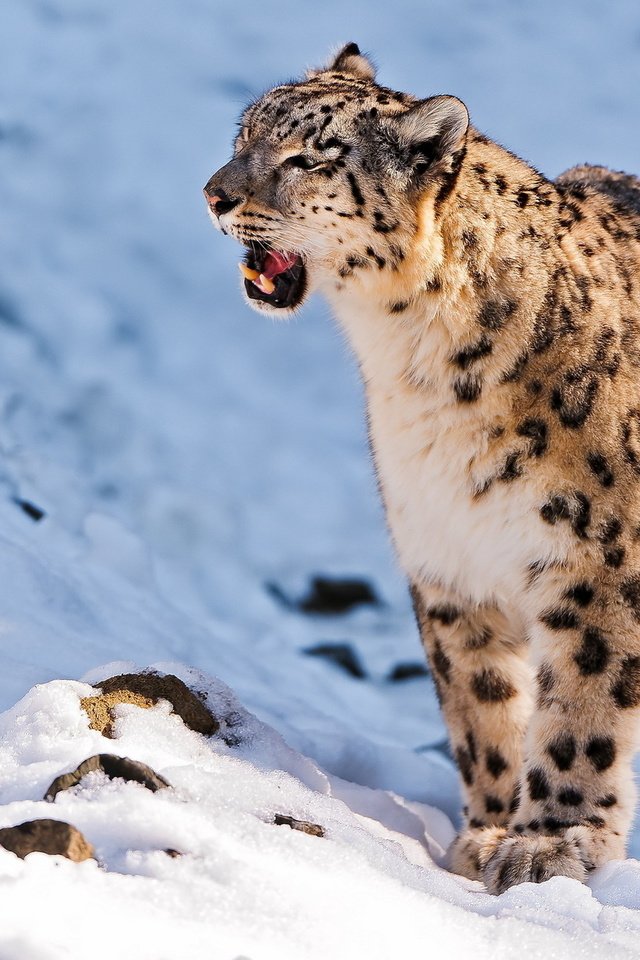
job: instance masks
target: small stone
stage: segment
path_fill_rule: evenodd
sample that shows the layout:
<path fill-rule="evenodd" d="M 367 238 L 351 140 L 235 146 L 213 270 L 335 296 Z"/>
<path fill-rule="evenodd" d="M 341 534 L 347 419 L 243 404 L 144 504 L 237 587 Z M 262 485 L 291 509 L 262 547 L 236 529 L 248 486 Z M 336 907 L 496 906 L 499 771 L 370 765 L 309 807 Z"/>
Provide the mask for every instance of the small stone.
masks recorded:
<path fill-rule="evenodd" d="M 77 828 L 65 822 L 49 819 L 40 819 L 24 822 L 16 826 L 0 829 L 0 845 L 23 859 L 31 853 L 40 852 L 50 855 L 61 855 L 75 862 L 81 862 L 94 857 L 94 849 Z"/>
<path fill-rule="evenodd" d="M 45 511 L 41 508 L 32 502 L 21 498 L 16 498 L 15 502 L 32 521 L 39 522 L 46 517 Z"/>
<path fill-rule="evenodd" d="M 358 605 L 377 605 L 379 601 L 371 586 L 365 580 L 352 578 L 332 578 L 324 576 L 317 576 L 312 579 L 309 594 L 300 601 L 299 608 L 306 613 L 315 613 L 328 615 L 344 613 Z"/>
<path fill-rule="evenodd" d="M 355 678 L 362 679 L 366 677 L 366 673 L 358 656 L 351 646 L 345 643 L 321 643 L 309 648 L 305 648 L 304 653 L 310 656 L 319 657 L 326 659 L 335 664 Z"/>
<path fill-rule="evenodd" d="M 174 711 L 190 729 L 207 736 L 217 733 L 219 729 L 219 723 L 196 693 L 192 691 L 176 675 L 162 675 L 152 672 L 134 674 L 125 674 L 109 678 L 99 683 L 101 694 L 81 699 L 81 705 L 89 717 L 91 728 L 100 731 L 104 737 L 114 738 L 113 726 L 114 720 L 113 708 L 120 703 L 129 703 L 145 709 L 153 706 L 161 699 L 170 702 Z"/>
<path fill-rule="evenodd" d="M 274 824 L 279 825 L 288 825 L 292 829 L 314 836 L 320 837 L 324 837 L 325 833 L 323 826 L 306 821 L 299 820 L 289 816 L 276 814 L 274 818 Z"/>
<path fill-rule="evenodd" d="M 335 615 L 346 613 L 354 607 L 361 605 L 379 605 L 380 602 L 373 589 L 365 580 L 357 578 L 338 578 L 323 576 L 316 576 L 311 579 L 310 587 L 306 595 L 301 598 L 290 597 L 278 584 L 270 582 L 266 584 L 266 589 L 281 605 L 288 609 L 310 614 Z"/>
<path fill-rule="evenodd" d="M 59 792 L 73 788 L 88 774 L 97 771 L 101 772 L 111 779 L 117 778 L 132 782 L 137 782 L 153 792 L 172 786 L 169 782 L 146 764 L 124 757 L 108 754 L 100 754 L 91 757 L 82 762 L 75 770 L 57 777 L 51 784 L 46 792 L 44 799 L 52 802 Z"/>
<path fill-rule="evenodd" d="M 387 676 L 387 680 L 391 682 L 401 682 L 415 678 L 428 676 L 429 672 L 427 667 L 424 663 L 414 662 L 403 662 L 394 666 Z"/>

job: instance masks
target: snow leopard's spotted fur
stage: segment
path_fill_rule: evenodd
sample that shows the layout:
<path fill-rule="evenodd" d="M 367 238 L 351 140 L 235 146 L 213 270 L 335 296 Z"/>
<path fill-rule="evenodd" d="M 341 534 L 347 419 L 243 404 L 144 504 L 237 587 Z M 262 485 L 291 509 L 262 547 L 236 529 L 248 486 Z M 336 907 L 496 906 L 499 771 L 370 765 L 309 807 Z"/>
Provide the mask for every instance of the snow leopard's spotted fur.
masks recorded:
<path fill-rule="evenodd" d="M 622 856 L 635 802 L 631 766 L 640 701 L 640 180 L 598 167 L 576 167 L 553 182 L 469 126 L 465 106 L 450 96 L 423 101 L 376 85 L 370 62 L 351 43 L 326 69 L 312 72 L 301 82 L 275 87 L 245 111 L 233 161 L 211 178 L 206 191 L 236 198 L 234 208 L 212 219 L 235 238 L 302 254 L 309 288 L 325 293 L 357 355 L 366 389 L 372 448 L 393 540 L 410 582 L 419 623 L 466 793 L 465 826 L 451 852 L 452 869 L 484 880 L 491 891 L 560 874 L 582 879 L 597 865 Z M 251 304 L 275 313 L 266 301 Z"/>

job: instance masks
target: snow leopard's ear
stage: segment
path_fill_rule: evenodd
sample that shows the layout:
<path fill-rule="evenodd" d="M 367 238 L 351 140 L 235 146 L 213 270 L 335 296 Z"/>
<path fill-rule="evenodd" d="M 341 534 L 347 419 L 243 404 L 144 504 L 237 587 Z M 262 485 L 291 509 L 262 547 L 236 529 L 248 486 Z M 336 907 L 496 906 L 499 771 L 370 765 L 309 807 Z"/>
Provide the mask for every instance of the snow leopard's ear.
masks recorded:
<path fill-rule="evenodd" d="M 351 42 L 341 48 L 325 68 L 307 71 L 307 77 L 311 78 L 326 72 L 337 72 L 355 77 L 359 79 L 374 80 L 376 71 L 373 64 L 360 50 L 356 43 Z"/>
<path fill-rule="evenodd" d="M 465 104 L 454 96 L 438 96 L 418 102 L 405 112 L 387 121 L 387 132 L 398 145 L 404 162 L 411 166 L 415 174 L 419 176 L 446 159 L 459 152 L 465 143 L 469 122 L 469 115 Z"/>

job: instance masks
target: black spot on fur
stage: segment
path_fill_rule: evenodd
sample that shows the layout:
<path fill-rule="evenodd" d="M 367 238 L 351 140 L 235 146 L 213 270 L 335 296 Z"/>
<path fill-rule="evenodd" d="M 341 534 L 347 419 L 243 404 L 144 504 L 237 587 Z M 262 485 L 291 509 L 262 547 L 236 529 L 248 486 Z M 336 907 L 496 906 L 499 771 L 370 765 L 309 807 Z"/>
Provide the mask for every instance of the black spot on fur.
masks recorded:
<path fill-rule="evenodd" d="M 478 377 L 472 374 L 468 374 L 467 376 L 456 379 L 453 384 L 454 392 L 459 402 L 466 403 L 471 403 L 476 401 L 480 396 L 482 389 L 482 382 Z"/>
<path fill-rule="evenodd" d="M 521 802 L 520 791 L 520 785 L 521 784 L 517 783 L 509 806 L 509 813 L 513 815 L 519 807 Z"/>
<path fill-rule="evenodd" d="M 621 519 L 615 516 L 611 516 L 601 526 L 598 538 L 601 543 L 607 545 L 611 544 L 618 538 L 622 531 L 622 524 Z"/>
<path fill-rule="evenodd" d="M 587 607 L 591 602 L 594 595 L 594 588 L 589 584 L 585 582 L 581 582 L 574 585 L 567 590 L 564 595 L 566 599 L 574 601 L 579 607 Z"/>
<path fill-rule="evenodd" d="M 510 681 L 496 671 L 491 669 L 485 669 L 473 676 L 472 681 L 472 689 L 479 701 L 485 703 L 497 703 L 506 701 L 515 695 L 516 691 L 514 687 Z"/>
<path fill-rule="evenodd" d="M 565 495 L 554 495 L 541 507 L 540 512 L 542 518 L 546 523 L 554 524 L 561 520 L 569 520 L 574 531 L 580 538 L 585 538 L 587 528 L 590 522 L 591 514 L 591 507 L 589 499 L 580 491 L 575 491 L 570 501 Z"/>
<path fill-rule="evenodd" d="M 595 805 L 604 808 L 609 808 L 617 804 L 617 797 L 612 793 L 610 793 L 604 797 L 600 798 L 595 801 Z"/>
<path fill-rule="evenodd" d="M 591 815 L 585 818 L 585 819 L 588 824 L 596 828 L 600 828 L 605 827 L 606 823 L 605 819 L 599 816 Z"/>
<path fill-rule="evenodd" d="M 626 420 L 622 426 L 622 444 L 625 458 L 629 464 L 633 467 L 636 472 L 640 473 L 640 410 L 632 409 L 628 411 Z"/>
<path fill-rule="evenodd" d="M 575 283 L 579 291 L 579 304 L 584 311 L 590 311 L 593 305 L 593 303 L 589 291 L 591 287 L 591 281 L 589 277 L 585 276 L 576 277 Z"/>
<path fill-rule="evenodd" d="M 633 616 L 636 621 L 640 621 L 640 579 L 636 574 L 624 580 L 620 587 L 620 592 L 623 599 L 630 608 Z"/>
<path fill-rule="evenodd" d="M 391 304 L 389 308 L 391 313 L 396 314 L 404 312 L 409 306 L 409 301 L 398 301 Z"/>
<path fill-rule="evenodd" d="M 560 791 L 557 795 L 558 802 L 567 806 L 579 806 L 584 800 L 583 794 L 579 790 L 569 787 Z"/>
<path fill-rule="evenodd" d="M 467 786 L 471 786 L 474 781 L 474 774 L 471 759 L 467 750 L 463 747 L 458 747 L 455 751 L 455 758 L 463 780 Z"/>
<path fill-rule="evenodd" d="M 572 766 L 577 753 L 577 748 L 575 738 L 570 734 L 562 734 L 555 739 L 547 748 L 547 752 L 553 760 L 558 770 L 563 771 L 569 770 Z"/>
<path fill-rule="evenodd" d="M 486 752 L 486 763 L 487 769 L 494 779 L 498 779 L 508 767 L 508 763 L 497 748 L 488 748 Z"/>
<path fill-rule="evenodd" d="M 606 488 L 611 486 L 614 482 L 614 475 L 606 458 L 601 453 L 592 452 L 587 455 L 587 462 L 590 468 L 602 486 Z"/>
<path fill-rule="evenodd" d="M 518 206 L 522 208 L 526 207 L 530 199 L 530 197 L 526 190 L 520 189 L 516 197 L 516 202 Z"/>
<path fill-rule="evenodd" d="M 523 470 L 520 460 L 520 453 L 516 451 L 509 454 L 506 458 L 497 479 L 504 482 L 509 482 L 522 476 Z"/>
<path fill-rule="evenodd" d="M 473 829 L 477 829 L 484 828 L 486 825 L 485 821 L 481 820 L 477 818 L 471 818 L 469 822 L 469 827 Z"/>
<path fill-rule="evenodd" d="M 559 607 L 548 610 L 540 616 L 540 620 L 550 629 L 555 630 L 564 630 L 576 628 L 580 622 L 579 618 L 574 611 L 567 607 Z"/>
<path fill-rule="evenodd" d="M 548 500 L 540 509 L 540 513 L 545 522 L 553 525 L 562 519 L 568 519 L 570 515 L 569 505 L 566 497 L 559 495 L 555 495 Z"/>
<path fill-rule="evenodd" d="M 451 662 L 449 658 L 444 652 L 439 642 L 436 640 L 433 648 L 432 657 L 434 668 L 446 683 L 450 683 Z"/>
<path fill-rule="evenodd" d="M 596 627 L 590 626 L 583 631 L 582 645 L 573 658 L 584 676 L 602 673 L 609 662 L 609 649 L 606 639 L 600 630 Z"/>
<path fill-rule="evenodd" d="M 555 678 L 551 666 L 544 662 L 539 668 L 536 679 L 539 693 L 539 707 L 548 705 L 548 699 L 555 683 Z"/>
<path fill-rule="evenodd" d="M 530 452 L 532 456 L 538 457 L 542 455 L 546 452 L 548 444 L 548 428 L 546 422 L 539 418 L 527 418 L 519 424 L 517 431 L 518 435 L 530 438 Z"/>
<path fill-rule="evenodd" d="M 557 414 L 561 423 L 566 427 L 574 429 L 582 426 L 591 413 L 599 385 L 595 374 L 588 372 L 578 382 L 567 382 L 567 374 L 561 384 L 553 388 L 550 401 L 551 407 Z"/>
<path fill-rule="evenodd" d="M 625 555 L 625 549 L 622 547 L 616 547 L 605 550 L 603 554 L 604 563 L 608 566 L 617 569 L 622 565 Z"/>
<path fill-rule="evenodd" d="M 591 519 L 591 505 L 590 501 L 586 495 L 579 491 L 575 491 L 574 495 L 575 499 L 575 507 L 571 521 L 571 525 L 576 535 L 582 538 L 586 537 L 586 531 Z"/>
<path fill-rule="evenodd" d="M 502 328 L 510 316 L 513 314 L 517 307 L 515 302 L 508 300 L 494 300 L 484 303 L 478 316 L 478 321 L 485 329 L 498 330 Z"/>
<path fill-rule="evenodd" d="M 457 352 L 452 358 L 452 362 L 461 369 L 465 370 L 478 360 L 490 354 L 492 350 L 492 345 L 486 336 L 482 336 L 479 341 L 464 348 Z"/>
<path fill-rule="evenodd" d="M 543 800 L 548 799 L 551 793 L 548 781 L 543 771 L 537 767 L 528 772 L 527 777 L 529 788 L 529 795 L 532 800 Z"/>
<path fill-rule="evenodd" d="M 475 738 L 472 731 L 470 730 L 466 732 L 465 737 L 469 754 L 471 759 L 474 764 L 477 763 L 477 752 Z"/>
<path fill-rule="evenodd" d="M 434 199 L 434 209 L 437 216 L 439 209 L 454 190 L 464 158 L 466 154 L 466 147 L 463 147 L 451 155 L 450 170 L 442 175 L 440 187 Z"/>
<path fill-rule="evenodd" d="M 527 566 L 527 582 L 529 586 L 535 584 L 548 567 L 547 561 L 543 560 L 537 560 L 539 561 L 534 561 Z"/>
<path fill-rule="evenodd" d="M 504 812 L 504 805 L 500 799 L 492 795 L 487 795 L 485 798 L 485 808 L 488 813 L 494 813 L 498 814 Z"/>
<path fill-rule="evenodd" d="M 346 257 L 346 263 L 351 269 L 362 268 L 366 269 L 370 266 L 369 261 L 355 254 L 351 254 Z"/>
<path fill-rule="evenodd" d="M 616 756 L 616 749 L 614 741 L 611 737 L 594 737 L 588 741 L 584 752 L 597 772 L 601 772 L 609 768 L 614 763 Z"/>
<path fill-rule="evenodd" d="M 503 383 L 518 382 L 521 378 L 524 371 L 530 359 L 530 355 L 528 351 L 525 351 L 516 359 L 512 367 L 503 373 L 501 380 Z"/>
<path fill-rule="evenodd" d="M 640 657 L 627 657 L 621 662 L 619 679 L 613 687 L 611 693 L 617 705 L 622 708 L 634 707 L 640 705 Z"/>
<path fill-rule="evenodd" d="M 570 827 L 579 825 L 579 821 L 573 820 L 562 819 L 552 816 L 548 816 L 543 819 L 543 826 L 547 831 L 552 833 L 565 830 Z"/>
<path fill-rule="evenodd" d="M 385 258 L 380 256 L 371 246 L 367 246 L 366 251 L 367 255 L 375 261 L 379 269 L 383 269 L 386 264 Z"/>
<path fill-rule="evenodd" d="M 460 610 L 451 604 L 442 604 L 428 608 L 427 613 L 427 617 L 431 620 L 438 622 L 445 626 L 451 626 L 461 615 Z"/>

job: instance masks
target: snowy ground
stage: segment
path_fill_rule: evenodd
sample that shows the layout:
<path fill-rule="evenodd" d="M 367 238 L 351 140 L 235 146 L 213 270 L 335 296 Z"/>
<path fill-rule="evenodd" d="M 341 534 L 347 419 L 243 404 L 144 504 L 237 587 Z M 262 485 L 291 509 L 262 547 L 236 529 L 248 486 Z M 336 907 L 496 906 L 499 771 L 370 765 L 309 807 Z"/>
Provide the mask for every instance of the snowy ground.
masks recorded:
<path fill-rule="evenodd" d="M 121 956 L 179 960 L 196 956 L 269 958 L 441 956 L 636 957 L 640 924 L 640 867 L 633 861 L 607 867 L 586 887 L 561 879 L 494 898 L 436 866 L 457 814 L 457 788 L 429 678 L 392 683 L 385 679 L 395 664 L 422 659 L 404 584 L 393 563 L 368 461 L 357 372 L 319 302 L 294 323 L 273 326 L 244 307 L 238 293 L 237 250 L 210 227 L 199 188 L 226 158 L 237 112 L 250 95 L 325 58 L 330 47 L 353 38 L 379 60 L 381 82 L 417 93 L 455 93 L 467 101 L 476 124 L 552 175 L 583 159 L 638 170 L 639 147 L 640 16 L 636 3 L 464 2 L 403 0 L 378 10 L 365 3 L 243 5 L 224 0 L 8 0 L 0 36 L 0 309 L 0 708 L 0 827 L 52 812 L 39 798 L 53 777 L 114 743 L 87 729 L 78 699 L 112 662 L 178 662 L 224 681 L 206 680 L 213 706 L 239 701 L 243 736 L 237 748 L 200 738 L 159 707 L 149 712 L 123 708 L 117 750 L 151 764 L 177 788 L 165 795 L 97 780 L 55 802 L 55 814 L 75 822 L 95 845 L 102 867 L 0 853 L 0 960 Z M 384 603 L 335 618 L 310 617 L 281 606 L 265 584 L 299 596 L 314 573 L 361 575 L 373 584 Z M 303 650 L 320 642 L 349 642 L 368 674 L 359 680 Z M 323 824 L 326 837 L 310 837 L 270 823 L 275 811 Z M 17 504 L 22 499 L 45 511 L 38 523 Z M 183 850 L 183 858 L 166 858 L 166 846 Z M 640 855 L 640 829 L 630 850 Z"/>

